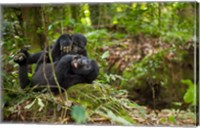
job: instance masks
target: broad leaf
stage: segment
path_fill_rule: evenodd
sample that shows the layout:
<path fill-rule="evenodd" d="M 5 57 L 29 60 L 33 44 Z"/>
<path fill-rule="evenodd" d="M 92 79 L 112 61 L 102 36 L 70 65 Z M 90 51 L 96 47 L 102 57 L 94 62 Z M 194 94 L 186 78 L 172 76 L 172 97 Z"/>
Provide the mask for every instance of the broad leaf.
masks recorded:
<path fill-rule="evenodd" d="M 191 103 L 193 105 L 197 104 L 196 103 L 196 87 L 192 82 L 191 80 L 181 80 L 181 83 L 185 84 L 189 86 L 183 98 L 186 103 Z"/>
<path fill-rule="evenodd" d="M 101 57 L 103 59 L 108 58 L 110 55 L 109 51 L 106 51 L 106 53 L 105 51 Z"/>
<path fill-rule="evenodd" d="M 86 122 L 87 116 L 85 109 L 81 106 L 76 105 L 72 107 L 71 115 L 73 119 L 74 119 L 76 123 L 80 124 L 81 123 L 85 123 Z"/>
<path fill-rule="evenodd" d="M 36 98 L 34 101 L 24 107 L 26 109 L 30 109 L 34 104 L 36 100 Z"/>
<path fill-rule="evenodd" d="M 39 107 L 40 105 L 39 111 L 40 111 L 44 108 L 44 104 L 40 98 L 37 98 L 38 102 Z"/>

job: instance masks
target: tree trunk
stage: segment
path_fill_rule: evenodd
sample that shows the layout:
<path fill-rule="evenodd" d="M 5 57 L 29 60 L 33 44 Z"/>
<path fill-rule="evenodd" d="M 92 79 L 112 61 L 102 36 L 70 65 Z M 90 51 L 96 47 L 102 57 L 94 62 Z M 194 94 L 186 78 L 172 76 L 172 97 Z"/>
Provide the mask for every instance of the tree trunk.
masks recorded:
<path fill-rule="evenodd" d="M 89 5 L 90 15 L 91 21 L 93 26 L 95 26 L 99 25 L 98 22 L 99 24 L 100 10 L 100 5 L 98 4 L 91 4 Z"/>
<path fill-rule="evenodd" d="M 99 26 L 109 26 L 111 22 L 112 16 L 111 18 L 112 14 L 111 5 L 109 4 L 93 4 L 89 5 L 90 12 L 90 16 L 92 24 L 94 27 Z"/>
<path fill-rule="evenodd" d="M 161 13 L 162 3 L 158 3 L 158 28 L 161 29 Z"/>
<path fill-rule="evenodd" d="M 44 47 L 45 39 L 45 35 L 42 29 L 43 28 L 42 23 L 41 7 L 21 7 L 21 9 L 23 21 L 24 35 L 27 40 L 27 42 L 29 42 L 32 46 L 33 49 L 40 47 L 42 50 Z"/>
<path fill-rule="evenodd" d="M 77 23 L 81 22 L 80 21 L 80 9 L 81 7 L 77 5 L 71 5 L 71 9 L 72 17 L 75 21 Z"/>

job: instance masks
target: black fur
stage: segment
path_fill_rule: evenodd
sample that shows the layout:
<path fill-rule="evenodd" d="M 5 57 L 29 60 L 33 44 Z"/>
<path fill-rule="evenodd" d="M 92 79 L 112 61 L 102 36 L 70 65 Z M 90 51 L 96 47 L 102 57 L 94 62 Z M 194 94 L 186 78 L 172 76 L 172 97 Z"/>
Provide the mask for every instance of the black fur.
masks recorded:
<path fill-rule="evenodd" d="M 61 60 L 60 59 L 61 57 L 65 55 L 70 53 L 72 49 L 72 44 L 73 44 L 71 35 L 67 34 L 63 34 L 63 36 L 62 34 L 54 44 L 51 52 L 52 54 L 53 61 Z"/>
<path fill-rule="evenodd" d="M 85 36 L 81 34 L 73 34 L 72 37 L 72 43 L 73 41 L 72 50 L 72 54 L 77 54 L 85 56 L 87 56 L 87 52 L 85 48 L 87 44 L 87 40 Z"/>
<path fill-rule="evenodd" d="M 71 35 L 67 34 L 62 34 L 53 45 L 52 48 L 47 48 L 51 50 L 51 54 L 52 56 L 53 62 L 60 60 L 61 57 L 67 54 L 75 55 L 77 54 L 85 56 L 87 56 L 87 52 L 85 48 L 87 43 L 87 40 L 84 35 L 80 34 L 75 34 Z M 41 51 L 39 52 L 34 54 L 30 54 L 28 60 L 28 64 L 33 64 L 38 62 L 39 63 L 43 62 L 43 57 L 47 58 L 45 60 L 48 64 L 50 61 L 48 53 L 45 53 L 45 51 Z M 38 61 L 39 60 L 41 61 Z"/>
<path fill-rule="evenodd" d="M 61 87 L 65 89 L 66 89 L 73 85 L 80 83 L 90 83 L 98 77 L 99 70 L 98 66 L 95 61 L 88 58 L 88 57 L 77 55 L 63 55 L 59 60 L 54 62 L 53 64 L 55 67 L 55 71 L 56 77 L 60 86 Z M 52 67 L 52 63 L 45 63 L 45 65 L 42 63 L 38 63 L 37 68 L 34 75 L 33 76 L 32 80 L 31 85 L 48 85 L 48 83 L 50 87 L 53 92 L 58 92 L 58 91 L 55 79 L 53 75 Z M 30 57 L 29 53 L 25 50 L 22 50 L 15 56 L 14 61 L 19 64 L 19 77 L 21 88 L 25 88 L 30 82 L 28 78 L 28 64 Z M 44 73 L 47 77 L 47 81 L 45 78 Z"/>

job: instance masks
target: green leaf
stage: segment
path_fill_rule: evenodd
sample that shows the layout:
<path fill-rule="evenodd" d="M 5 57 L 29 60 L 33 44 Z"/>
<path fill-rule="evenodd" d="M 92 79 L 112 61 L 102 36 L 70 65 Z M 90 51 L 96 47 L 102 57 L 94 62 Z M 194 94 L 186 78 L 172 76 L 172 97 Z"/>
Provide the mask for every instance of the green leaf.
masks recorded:
<path fill-rule="evenodd" d="M 189 86 L 183 98 L 186 103 L 191 103 L 193 105 L 197 104 L 196 103 L 196 87 L 193 83 L 192 81 L 187 79 L 188 80 L 181 80 L 181 83 L 185 84 Z"/>
<path fill-rule="evenodd" d="M 36 98 L 34 101 L 24 107 L 26 109 L 30 109 L 34 104 L 36 100 Z"/>
<path fill-rule="evenodd" d="M 110 55 L 109 51 L 106 51 L 106 53 L 105 51 L 101 57 L 103 59 L 108 58 Z"/>
<path fill-rule="evenodd" d="M 170 122 L 174 123 L 175 121 L 175 117 L 174 116 L 170 116 L 168 117 Z"/>
<path fill-rule="evenodd" d="M 45 106 L 41 99 L 39 98 L 37 98 L 38 102 L 39 107 L 40 105 L 39 111 L 41 111 L 44 107 Z"/>
<path fill-rule="evenodd" d="M 48 30 L 51 30 L 53 26 L 52 24 L 48 26 Z"/>
<path fill-rule="evenodd" d="M 74 119 L 76 123 L 80 124 L 81 123 L 85 123 L 87 118 L 87 114 L 85 110 L 82 106 L 81 106 L 76 105 L 72 107 L 71 115 L 73 119 Z"/>
<path fill-rule="evenodd" d="M 119 124 L 128 125 L 132 125 L 132 123 L 121 117 L 113 113 L 111 110 L 104 108 L 104 111 L 97 110 L 96 113 L 97 113 L 108 118 L 113 122 L 115 122 Z"/>
<path fill-rule="evenodd" d="M 108 111 L 107 116 L 111 118 L 112 121 L 120 123 L 126 125 L 131 125 L 133 124 L 123 118 L 119 116 L 116 116 L 112 111 Z"/>

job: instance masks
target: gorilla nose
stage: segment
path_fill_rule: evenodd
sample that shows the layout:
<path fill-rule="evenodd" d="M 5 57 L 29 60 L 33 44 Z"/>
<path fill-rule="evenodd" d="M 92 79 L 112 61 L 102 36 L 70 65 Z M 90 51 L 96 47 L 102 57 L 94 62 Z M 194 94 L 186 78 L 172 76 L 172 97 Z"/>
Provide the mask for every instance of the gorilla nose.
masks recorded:
<path fill-rule="evenodd" d="M 79 62 L 78 63 L 82 66 L 87 64 L 89 62 L 86 60 L 79 60 Z"/>

